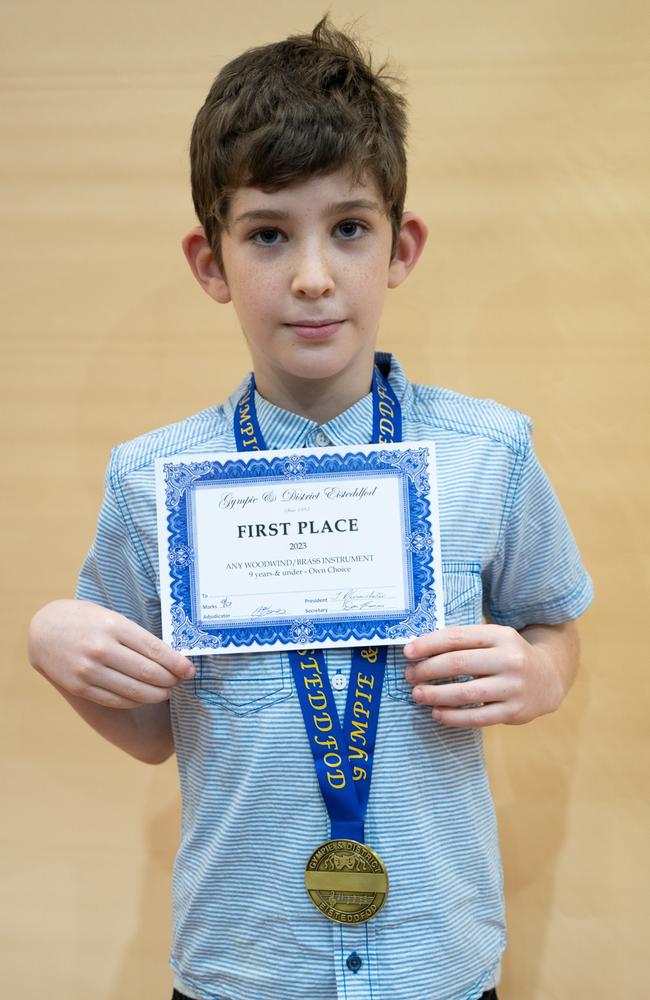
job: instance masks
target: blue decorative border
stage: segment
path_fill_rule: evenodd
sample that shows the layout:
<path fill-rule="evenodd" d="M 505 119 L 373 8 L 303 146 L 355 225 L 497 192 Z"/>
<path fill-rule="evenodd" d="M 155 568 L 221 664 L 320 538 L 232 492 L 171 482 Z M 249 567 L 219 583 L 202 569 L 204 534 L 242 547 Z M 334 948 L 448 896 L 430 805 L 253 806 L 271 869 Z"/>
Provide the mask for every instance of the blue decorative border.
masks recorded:
<path fill-rule="evenodd" d="M 436 629 L 437 619 L 434 580 L 434 542 L 432 531 L 428 471 L 429 453 L 427 448 L 412 448 L 358 452 L 259 457 L 244 461 L 240 458 L 167 463 L 163 465 L 167 518 L 172 630 L 172 645 L 178 649 L 225 649 L 251 645 L 319 646 L 331 641 L 342 643 L 349 640 L 376 642 L 404 639 Z M 382 612 L 383 618 L 361 618 L 357 615 L 286 618 L 268 622 L 257 619 L 210 624 L 197 620 L 198 592 L 195 568 L 194 493 L 198 488 L 246 486 L 253 478 L 259 483 L 300 483 L 304 485 L 329 475 L 340 481 L 352 478 L 356 483 L 367 477 L 388 476 L 399 477 L 402 497 L 403 539 L 406 554 L 408 607 L 393 613 Z"/>

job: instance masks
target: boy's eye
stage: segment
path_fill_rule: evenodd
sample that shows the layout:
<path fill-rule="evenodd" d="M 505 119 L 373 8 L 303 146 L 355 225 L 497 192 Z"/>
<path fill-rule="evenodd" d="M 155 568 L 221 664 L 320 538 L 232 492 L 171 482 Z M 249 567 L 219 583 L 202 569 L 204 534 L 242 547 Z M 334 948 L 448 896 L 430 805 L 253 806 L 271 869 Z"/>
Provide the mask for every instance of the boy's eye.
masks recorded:
<path fill-rule="evenodd" d="M 267 246 L 274 245 L 282 240 L 282 234 L 279 229 L 271 227 L 266 227 L 257 231 L 251 235 L 252 241 L 260 245 L 265 245 Z"/>
<path fill-rule="evenodd" d="M 345 239 L 354 239 L 360 237 L 367 228 L 364 223 L 354 220 L 345 220 L 337 225 L 336 229 L 339 235 Z"/>

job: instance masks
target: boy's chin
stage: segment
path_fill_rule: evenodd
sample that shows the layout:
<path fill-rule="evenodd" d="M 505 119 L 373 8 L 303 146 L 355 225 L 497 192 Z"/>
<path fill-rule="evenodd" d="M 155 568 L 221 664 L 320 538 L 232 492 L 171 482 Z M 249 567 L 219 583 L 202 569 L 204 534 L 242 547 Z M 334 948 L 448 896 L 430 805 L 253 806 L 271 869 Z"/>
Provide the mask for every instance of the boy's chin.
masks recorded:
<path fill-rule="evenodd" d="M 283 381 L 287 388 L 301 384 L 307 388 L 311 387 L 316 394 L 321 390 L 338 389 L 345 392 L 354 385 L 358 391 L 368 392 L 372 377 L 372 365 L 368 364 L 361 369 L 357 366 L 317 365 L 297 368 L 289 372 L 285 372 Z"/>
<path fill-rule="evenodd" d="M 371 372 L 374 359 L 374 344 L 371 348 L 358 351 L 350 350 L 342 350 L 334 345 L 323 346 L 321 350 L 301 350 L 286 360 L 285 371 L 289 377 L 313 381 L 340 378 L 344 379 L 362 377 Z"/>

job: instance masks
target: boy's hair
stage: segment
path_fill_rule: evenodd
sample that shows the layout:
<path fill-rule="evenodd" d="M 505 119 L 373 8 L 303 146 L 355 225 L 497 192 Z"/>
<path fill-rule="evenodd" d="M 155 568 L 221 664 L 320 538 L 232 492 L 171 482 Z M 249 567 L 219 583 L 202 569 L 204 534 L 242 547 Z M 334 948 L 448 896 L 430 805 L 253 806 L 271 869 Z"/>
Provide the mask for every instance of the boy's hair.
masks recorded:
<path fill-rule="evenodd" d="M 391 222 L 395 253 L 406 191 L 406 101 L 394 88 L 395 79 L 386 75 L 384 66 L 374 73 L 370 60 L 349 36 L 333 28 L 324 17 L 309 35 L 294 35 L 281 42 L 247 50 L 222 68 L 194 122 L 190 148 L 192 193 L 195 210 L 217 261 L 221 265 L 220 232 L 227 227 L 228 202 L 238 187 L 254 186 L 273 192 L 293 182 L 348 167 L 356 182 L 369 175 L 375 182 Z"/>

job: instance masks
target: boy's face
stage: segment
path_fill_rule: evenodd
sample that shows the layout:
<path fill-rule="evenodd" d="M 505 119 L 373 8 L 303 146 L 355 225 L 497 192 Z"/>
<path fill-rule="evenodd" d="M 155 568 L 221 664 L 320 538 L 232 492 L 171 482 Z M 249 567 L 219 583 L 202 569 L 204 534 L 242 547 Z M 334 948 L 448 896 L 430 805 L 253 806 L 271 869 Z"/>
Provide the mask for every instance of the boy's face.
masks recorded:
<path fill-rule="evenodd" d="M 249 345 L 259 392 L 279 404 L 298 387 L 336 385 L 337 394 L 349 404 L 368 392 L 378 329 L 386 289 L 400 283 L 408 272 L 399 257 L 391 262 L 392 231 L 387 213 L 373 181 L 354 182 L 345 169 L 327 175 L 313 177 L 270 193 L 254 187 L 238 188 L 229 204 L 228 227 L 222 234 L 223 271 L 216 270 L 210 282 L 202 282 L 209 293 L 220 302 L 232 301 Z"/>

